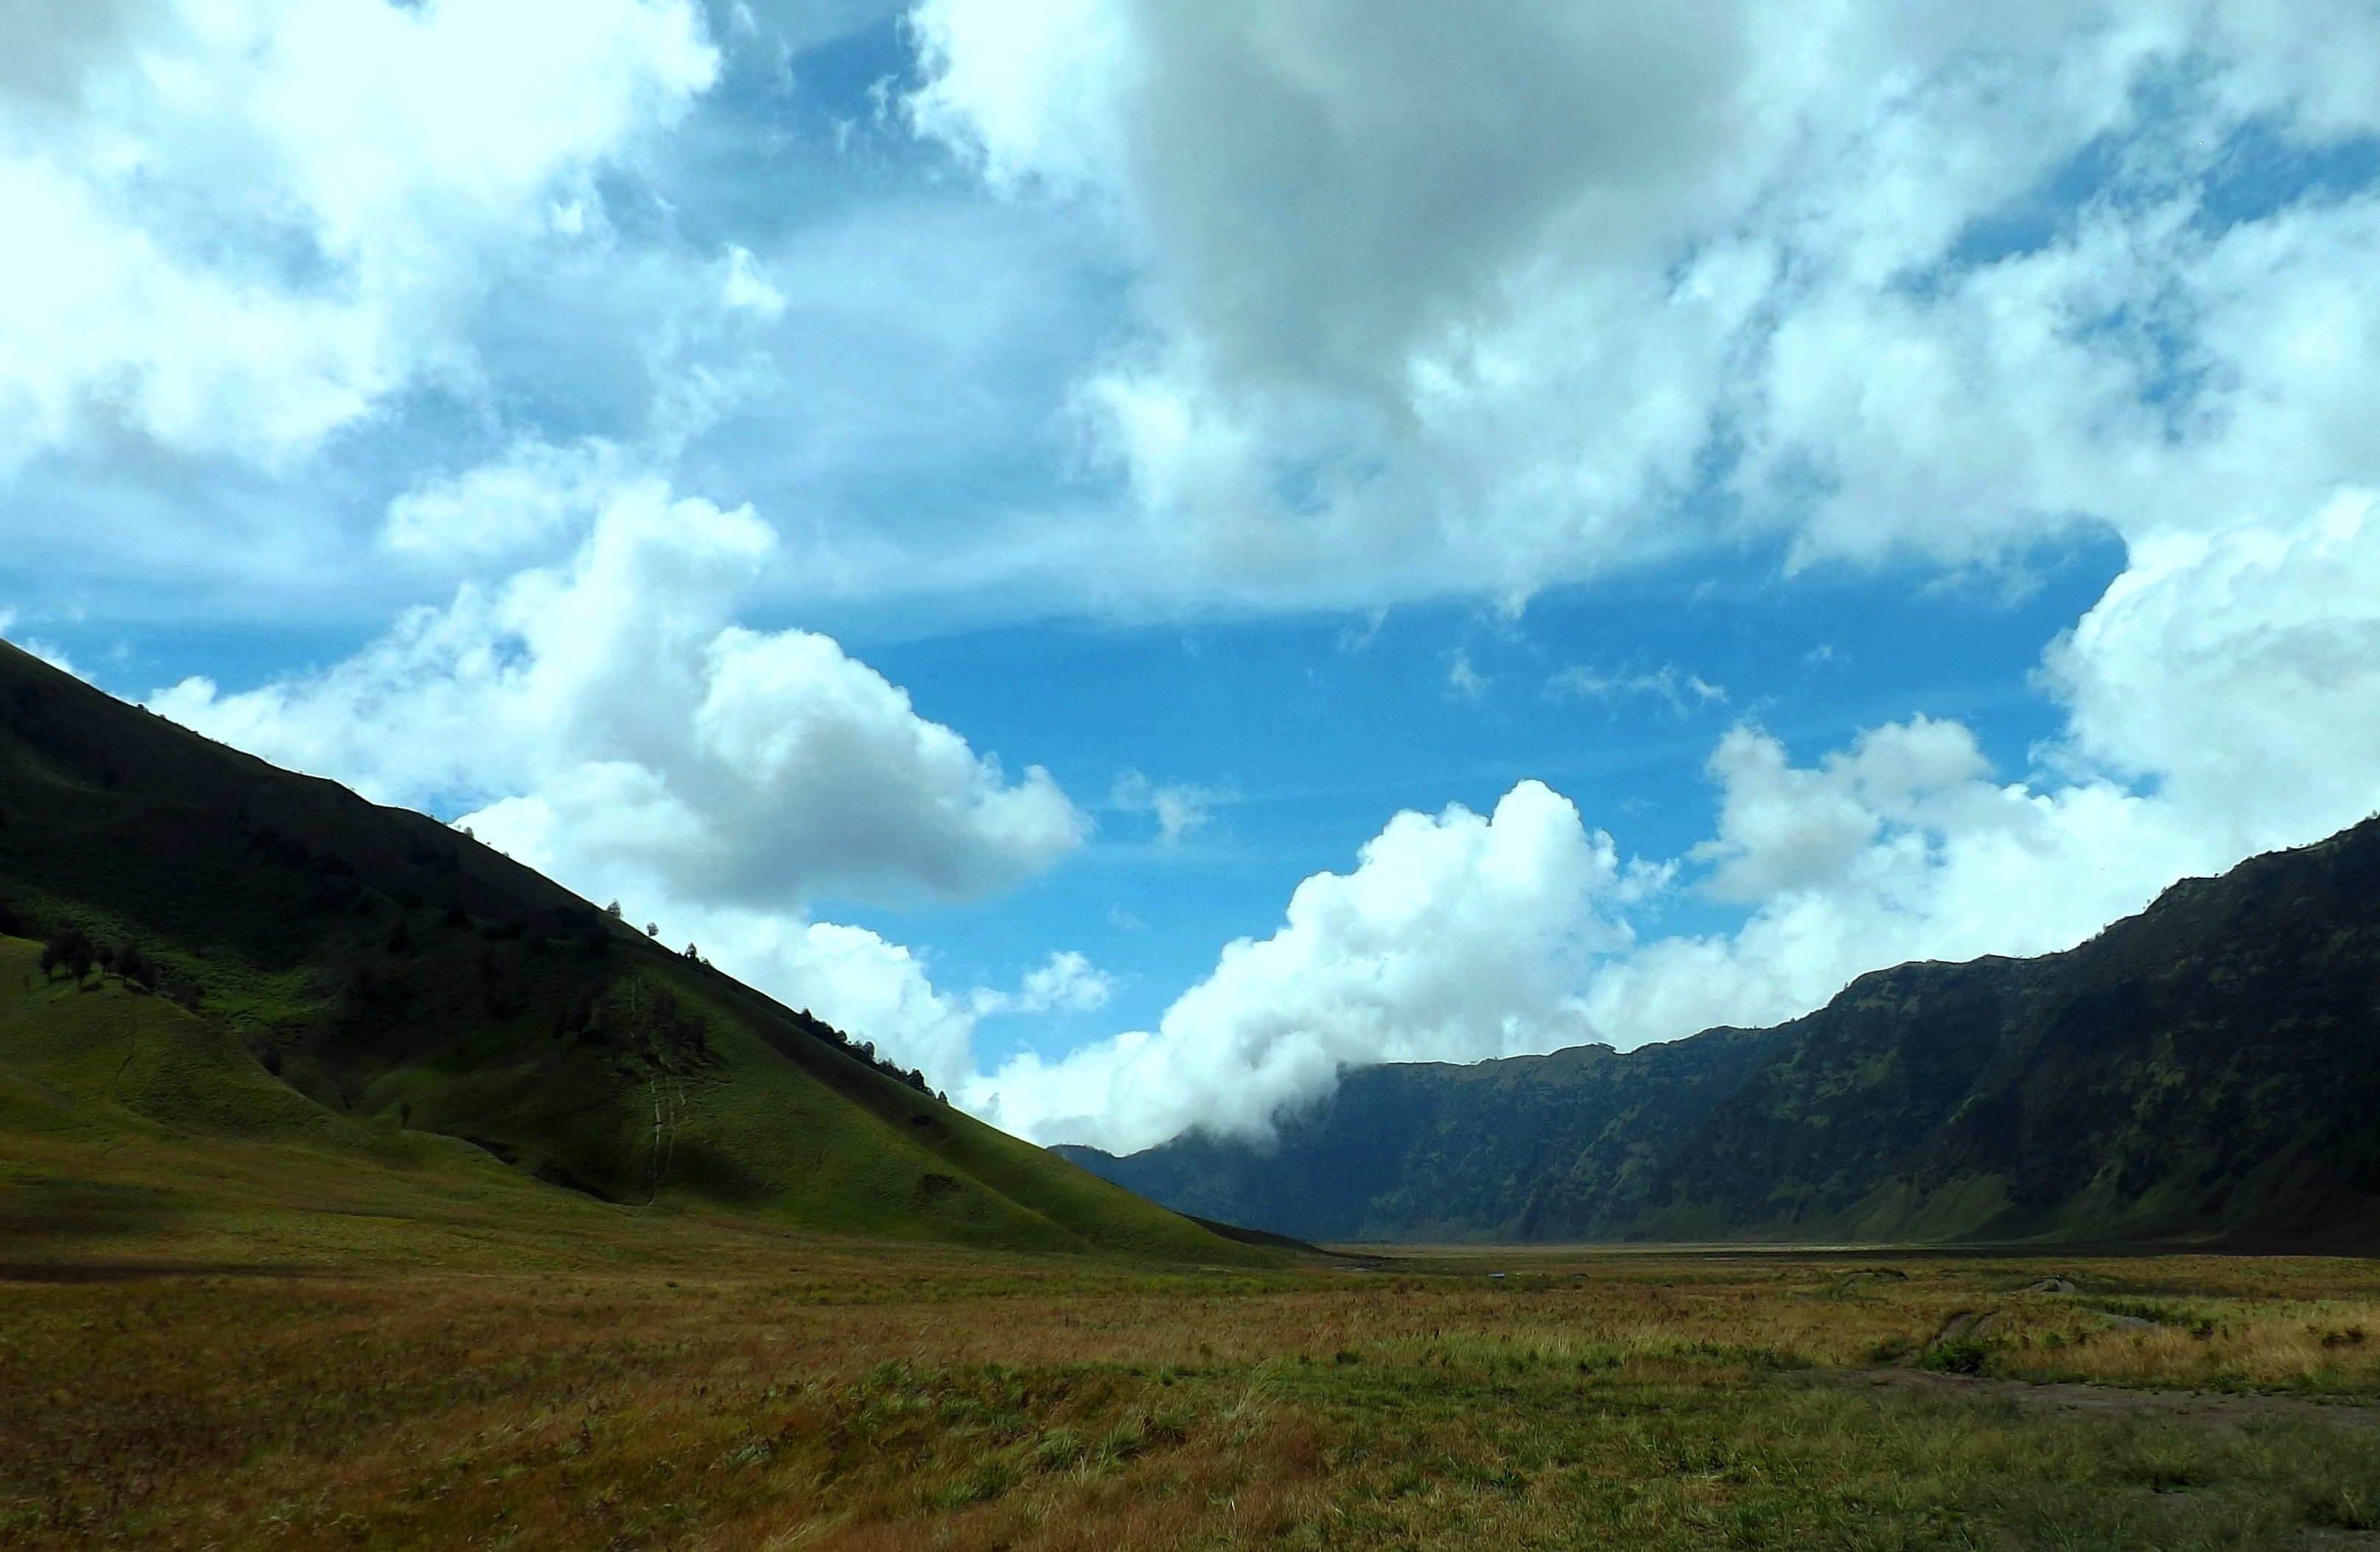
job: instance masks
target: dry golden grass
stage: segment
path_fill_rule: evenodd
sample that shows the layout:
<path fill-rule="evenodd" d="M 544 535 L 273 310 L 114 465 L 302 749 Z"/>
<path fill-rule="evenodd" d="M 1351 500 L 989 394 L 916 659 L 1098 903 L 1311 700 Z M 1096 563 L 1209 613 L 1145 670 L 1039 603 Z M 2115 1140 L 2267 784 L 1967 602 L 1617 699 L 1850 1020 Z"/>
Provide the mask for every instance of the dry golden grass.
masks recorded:
<path fill-rule="evenodd" d="M 2362 1412 L 2258 1403 L 2235 1416 L 2050 1415 L 2021 1404 L 2016 1378 L 2380 1397 L 2380 1279 L 2368 1262 L 2197 1258 L 2027 1261 L 1913 1256 L 1523 1252 L 1415 1254 L 1362 1270 L 1175 1271 L 796 1237 L 722 1221 L 591 1215 L 581 1255 L 547 1240 L 522 1270 L 517 1244 L 444 1229 L 445 1266 L 346 1254 L 310 1274 L 0 1284 L 0 1545 L 19 1546 L 1041 1548 L 1303 1546 L 2297 1546 L 2380 1528 L 2380 1437 Z M 1995 1374 L 1951 1390 L 1848 1383 L 1923 1363 Z M 1970 1344 L 1933 1340 L 1960 1316 L 2000 1313 Z M 234 1249 L 238 1234 L 219 1225 L 177 1249 Z M 2075 1292 L 2024 1291 L 2055 1276 Z"/>

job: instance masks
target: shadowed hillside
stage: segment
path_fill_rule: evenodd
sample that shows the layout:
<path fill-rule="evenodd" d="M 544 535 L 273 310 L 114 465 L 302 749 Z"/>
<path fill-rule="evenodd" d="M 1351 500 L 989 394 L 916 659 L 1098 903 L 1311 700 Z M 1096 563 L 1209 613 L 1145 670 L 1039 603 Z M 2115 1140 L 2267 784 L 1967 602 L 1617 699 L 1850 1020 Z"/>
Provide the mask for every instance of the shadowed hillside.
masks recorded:
<path fill-rule="evenodd" d="M 1861 977 L 1821 1011 L 1766 1033 L 1720 1030 L 1620 1055 L 1601 1046 L 1462 1067 L 1402 1064 L 1351 1073 L 1323 1106 L 1285 1119 L 1271 1147 L 1191 1135 L 1124 1159 L 1075 1148 L 1067 1156 L 1173 1206 L 1317 1239 L 1760 1239 L 1946 1241 L 2032 1238 L 2353 1248 L 2380 1247 L 2380 819 L 2307 848 L 2254 858 L 2220 879 L 2188 880 L 2075 950 L 2037 959 L 1909 964 Z"/>
<path fill-rule="evenodd" d="M 374 806 L 334 783 L 282 771 L 132 708 L 0 643 L 0 1130 L 103 1140 L 120 1126 L 192 1135 L 304 1137 L 359 1164 L 468 1145 L 553 1186 L 617 1205 L 704 1205 L 783 1219 L 809 1228 L 1050 1250 L 1098 1250 L 1231 1262 L 1265 1258 L 958 1112 L 836 1031 L 653 941 L 528 869 L 421 815 Z"/>
<path fill-rule="evenodd" d="M 1088 1148 L 1062 1146 L 1055 1150 L 1178 1210 L 1318 1240 L 1582 1239 L 1621 1233 L 1646 1208 L 1661 1164 L 1785 1037 L 1781 1032 L 1718 1031 L 1693 1039 L 1619 1054 L 1601 1045 L 1474 1064 L 1390 1064 L 1346 1072 L 1330 1100 L 1281 1120 L 1277 1145 L 1259 1148 L 1195 1134 L 1123 1159 Z"/>

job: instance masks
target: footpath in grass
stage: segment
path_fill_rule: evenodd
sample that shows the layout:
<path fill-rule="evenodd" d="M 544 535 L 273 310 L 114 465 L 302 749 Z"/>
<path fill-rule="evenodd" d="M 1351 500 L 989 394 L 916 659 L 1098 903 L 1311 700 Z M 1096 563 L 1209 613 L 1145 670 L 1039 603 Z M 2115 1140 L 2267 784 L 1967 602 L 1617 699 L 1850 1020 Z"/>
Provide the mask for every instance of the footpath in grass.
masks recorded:
<path fill-rule="evenodd" d="M 0 1546 L 954 1548 L 1646 1546 L 2137 1548 L 2380 1546 L 2380 1276 L 2369 1262 L 2190 1257 L 2046 1261 L 1728 1255 L 1441 1255 L 1251 1275 L 785 1239 L 656 1217 L 634 1262 L 613 1248 L 522 1271 L 492 1246 L 480 1264 L 399 1267 L 355 1257 L 300 1275 L 158 1275 L 0 1284 Z M 2071 1393 L 2108 1405 L 2039 1404 Z"/>

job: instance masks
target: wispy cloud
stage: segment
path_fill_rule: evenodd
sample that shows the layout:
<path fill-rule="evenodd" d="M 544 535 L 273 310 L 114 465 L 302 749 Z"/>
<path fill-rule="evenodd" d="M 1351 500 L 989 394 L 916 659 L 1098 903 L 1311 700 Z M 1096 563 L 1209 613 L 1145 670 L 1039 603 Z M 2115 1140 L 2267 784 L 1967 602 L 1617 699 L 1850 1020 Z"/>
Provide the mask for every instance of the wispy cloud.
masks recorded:
<path fill-rule="evenodd" d="M 978 988 L 969 998 L 973 1012 L 978 1017 L 1005 1013 L 1087 1012 L 1104 1007 L 1111 999 L 1116 984 L 1113 977 L 1094 966 L 1086 955 L 1075 951 L 1054 952 L 1044 964 L 1025 975 L 1015 993 Z"/>
<path fill-rule="evenodd" d="M 1548 699 L 1598 700 L 1614 703 L 1647 697 L 1664 703 L 1681 720 L 1697 711 L 1727 705 L 1729 698 L 1726 689 L 1672 663 L 1646 672 L 1608 673 L 1585 664 L 1573 665 L 1551 676 L 1545 692 Z"/>
<path fill-rule="evenodd" d="M 1451 691 L 1462 698 L 1475 703 L 1482 700 L 1493 679 L 1481 673 L 1472 661 L 1467 650 L 1459 649 L 1452 653 L 1449 661 L 1447 680 Z"/>
<path fill-rule="evenodd" d="M 1117 777 L 1111 791 L 1111 805 L 1121 811 L 1153 815 L 1158 826 L 1160 843 L 1172 847 L 1212 823 L 1214 806 L 1233 800 L 1237 794 L 1230 788 L 1213 788 L 1184 782 L 1154 784 L 1140 770 L 1128 769 Z"/>
<path fill-rule="evenodd" d="M 1352 655 L 1361 653 L 1369 648 L 1378 637 L 1387 621 L 1390 612 L 1386 607 L 1367 611 L 1361 628 L 1351 624 L 1341 631 L 1336 642 L 1337 649 L 1342 654 Z"/>

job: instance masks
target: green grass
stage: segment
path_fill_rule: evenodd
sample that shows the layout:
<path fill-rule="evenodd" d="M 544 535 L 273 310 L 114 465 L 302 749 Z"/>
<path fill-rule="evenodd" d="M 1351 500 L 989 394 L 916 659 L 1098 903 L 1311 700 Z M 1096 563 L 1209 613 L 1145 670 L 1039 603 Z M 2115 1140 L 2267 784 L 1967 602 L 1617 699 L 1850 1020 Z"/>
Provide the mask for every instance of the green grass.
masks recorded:
<path fill-rule="evenodd" d="M 152 993 L 96 974 L 81 981 L 39 972 L 37 944 L 0 937 L 0 1126 L 14 1131 L 100 1134 L 117 1127 L 186 1134 L 311 1141 L 367 1149 L 380 1140 L 372 1131 L 332 1114 L 266 1073 L 243 1045 L 215 1025 Z"/>
<path fill-rule="evenodd" d="M 0 1190 L 22 1251 L 47 1213 L 78 1224 L 96 1211 L 92 1177 L 112 1179 L 118 1201 L 148 1203 L 140 1216 L 232 1211 L 249 1189 L 235 1181 L 268 1153 L 283 1183 L 262 1198 L 273 1211 L 305 1210 L 310 1191 L 342 1203 L 392 1170 L 419 1181 L 452 1175 L 476 1190 L 499 1174 L 514 1216 L 720 1211 L 832 1232 L 960 1241 L 987 1246 L 1262 1266 L 1280 1257 L 1233 1244 L 931 1101 L 812 1040 L 781 1054 L 727 1012 L 686 997 L 708 1014 L 710 1060 L 680 1073 L 656 1069 L 644 1083 L 661 1114 L 569 1109 L 585 1095 L 533 1058 L 457 1069 L 420 1062 L 386 1073 L 350 1107 L 326 1108 L 266 1072 L 247 1046 L 208 1019 L 111 977 L 43 976 L 33 943 L 0 937 L 0 1156 L 52 1160 Z M 572 1140 L 590 1153 L 606 1146 L 648 1186 L 604 1202 L 497 1167 L 497 1154 L 446 1134 L 493 1110 L 530 1135 Z"/>

